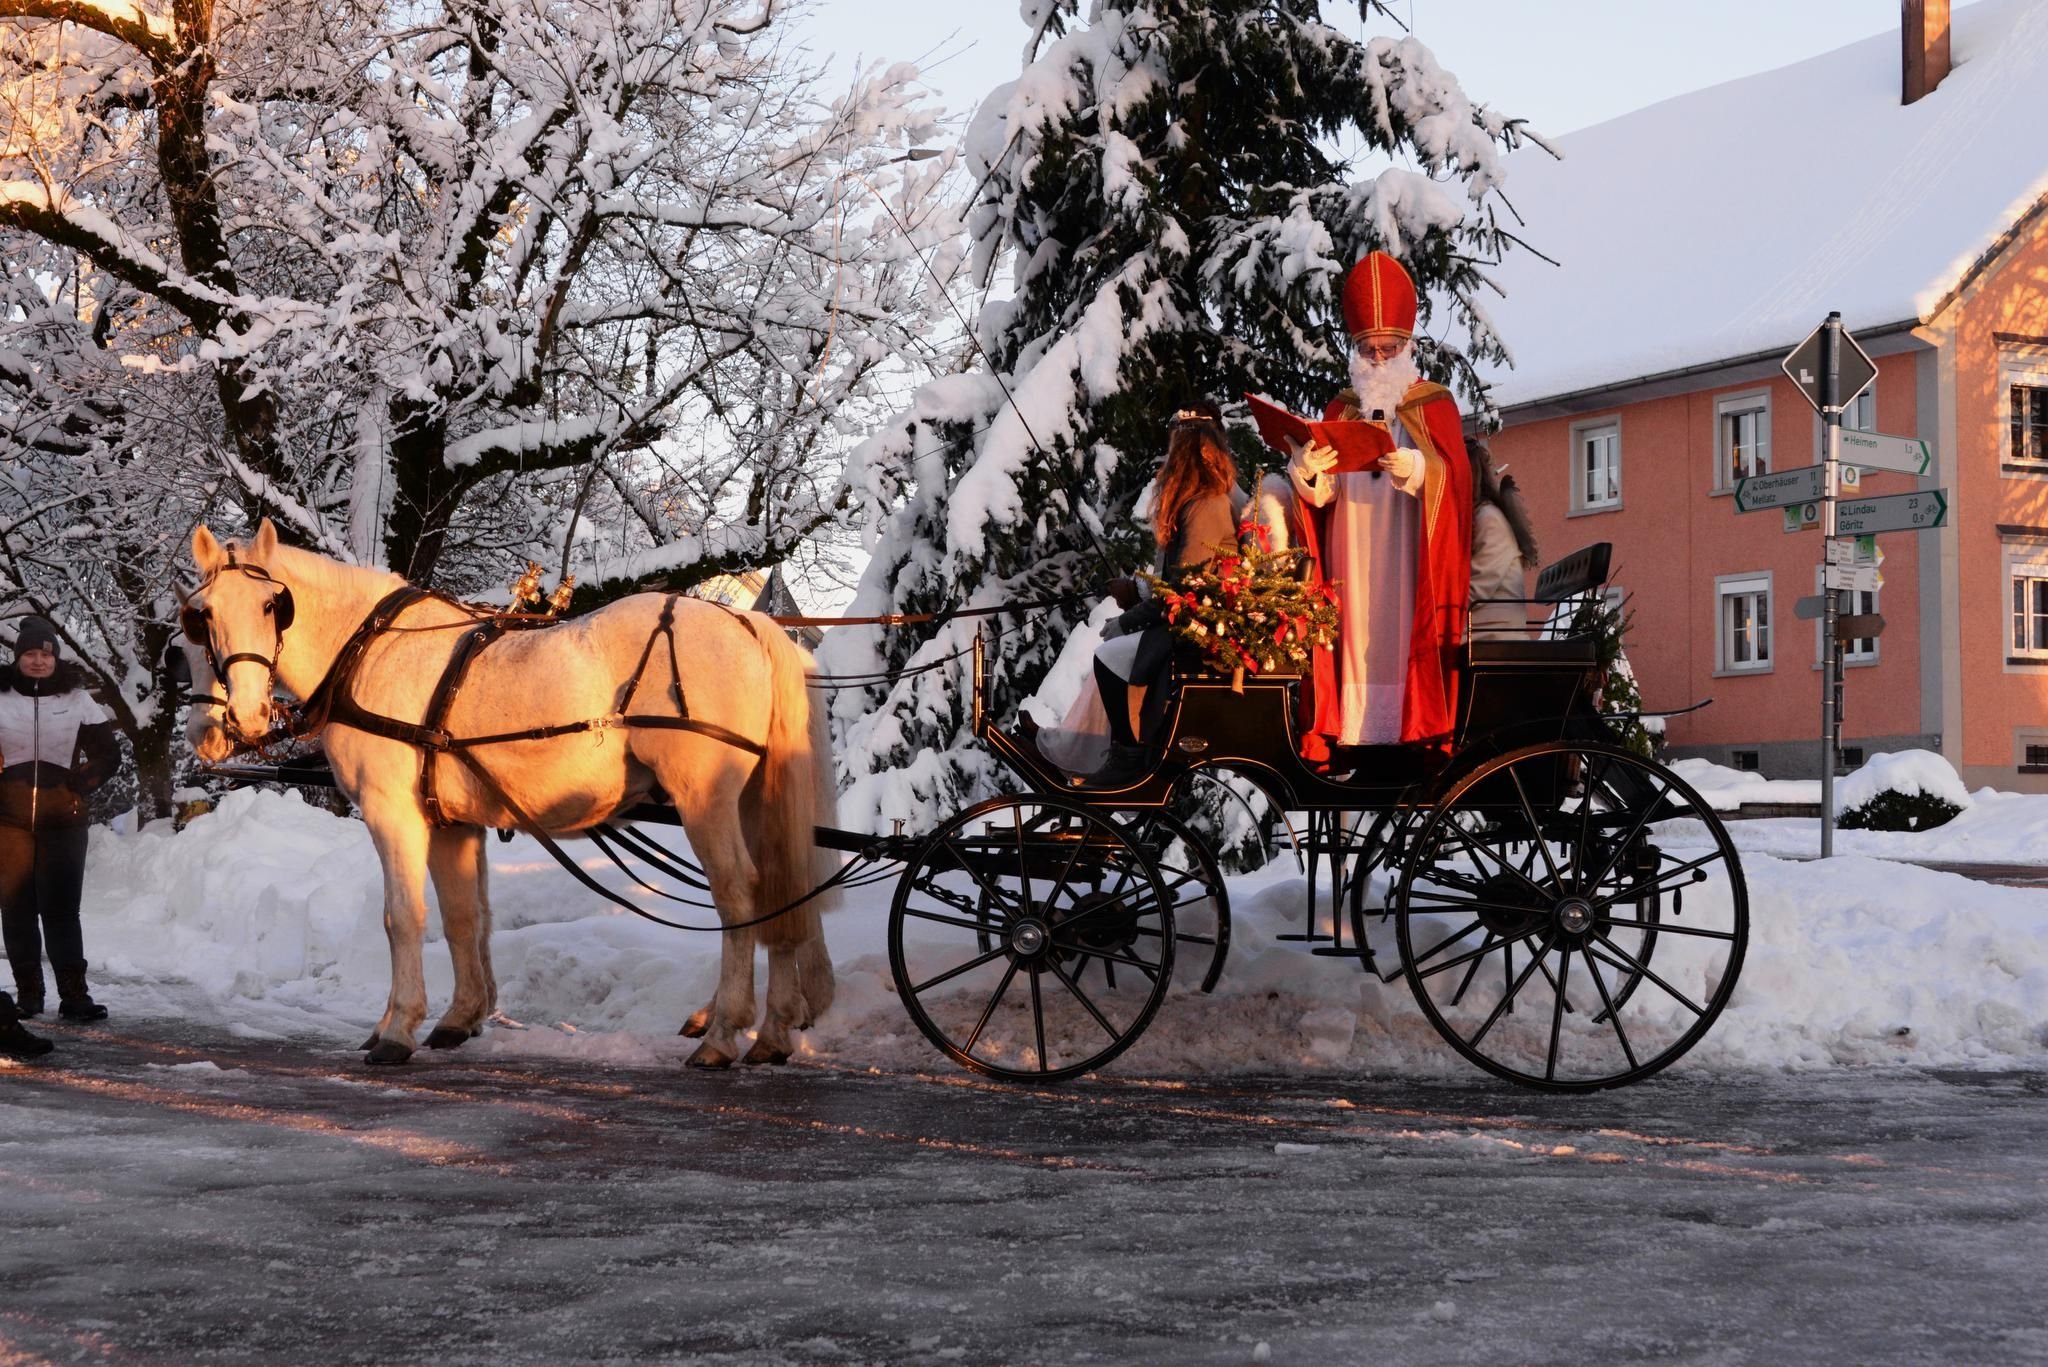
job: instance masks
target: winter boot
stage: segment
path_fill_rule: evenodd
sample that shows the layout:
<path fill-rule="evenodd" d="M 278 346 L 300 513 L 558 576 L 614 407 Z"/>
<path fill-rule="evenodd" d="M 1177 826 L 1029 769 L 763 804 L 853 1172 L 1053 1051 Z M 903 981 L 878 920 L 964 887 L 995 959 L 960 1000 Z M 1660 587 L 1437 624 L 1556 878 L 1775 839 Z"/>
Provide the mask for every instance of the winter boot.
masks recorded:
<path fill-rule="evenodd" d="M 39 979 L 32 984 L 23 984 L 18 979 L 14 999 L 18 1016 L 23 1019 L 30 1019 L 39 1016 L 45 1007 L 45 994 L 43 982 Z"/>
<path fill-rule="evenodd" d="M 65 1020 L 77 1022 L 94 1022 L 107 1019 L 108 1010 L 94 1001 L 88 992 L 84 965 L 75 968 L 57 971 L 56 976 L 60 1001 L 59 1016 Z"/>
<path fill-rule="evenodd" d="M 32 1034 L 19 1023 L 13 1001 L 4 993 L 0 993 L 0 1056 L 24 1060 L 37 1058 L 50 1053 L 54 1045 L 46 1039 Z"/>

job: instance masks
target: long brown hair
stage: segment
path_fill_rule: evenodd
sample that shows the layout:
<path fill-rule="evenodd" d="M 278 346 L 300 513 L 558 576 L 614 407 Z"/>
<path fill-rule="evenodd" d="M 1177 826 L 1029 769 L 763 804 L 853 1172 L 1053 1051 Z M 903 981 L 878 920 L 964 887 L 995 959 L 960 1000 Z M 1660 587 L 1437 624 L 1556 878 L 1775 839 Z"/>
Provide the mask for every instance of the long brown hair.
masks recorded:
<path fill-rule="evenodd" d="M 1156 480 L 1153 519 L 1155 541 L 1163 548 L 1171 542 L 1186 508 L 1198 499 L 1234 489 L 1239 481 L 1236 466 L 1217 423 L 1205 414 L 1201 418 L 1177 419 L 1171 428 L 1167 454 Z"/>
<path fill-rule="evenodd" d="M 1536 568 L 1540 562 L 1538 546 L 1518 487 L 1512 476 L 1501 476 L 1496 472 L 1488 445 L 1479 439 L 1467 443 L 1468 456 L 1474 468 L 1474 508 L 1490 502 L 1503 513 L 1516 543 L 1521 561 L 1527 568 Z"/>

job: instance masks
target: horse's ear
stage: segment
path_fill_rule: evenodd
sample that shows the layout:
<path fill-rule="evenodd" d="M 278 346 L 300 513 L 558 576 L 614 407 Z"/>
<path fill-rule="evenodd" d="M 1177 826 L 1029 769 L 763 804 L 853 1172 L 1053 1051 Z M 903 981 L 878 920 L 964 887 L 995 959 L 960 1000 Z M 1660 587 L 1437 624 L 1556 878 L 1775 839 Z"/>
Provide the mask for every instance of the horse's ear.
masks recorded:
<path fill-rule="evenodd" d="M 191 547 L 192 557 L 202 579 L 212 574 L 224 563 L 225 557 L 223 547 L 205 524 L 196 526 L 192 534 Z"/>
<path fill-rule="evenodd" d="M 261 521 L 250 547 L 250 558 L 259 563 L 268 564 L 278 547 L 278 538 L 274 523 L 266 517 Z"/>

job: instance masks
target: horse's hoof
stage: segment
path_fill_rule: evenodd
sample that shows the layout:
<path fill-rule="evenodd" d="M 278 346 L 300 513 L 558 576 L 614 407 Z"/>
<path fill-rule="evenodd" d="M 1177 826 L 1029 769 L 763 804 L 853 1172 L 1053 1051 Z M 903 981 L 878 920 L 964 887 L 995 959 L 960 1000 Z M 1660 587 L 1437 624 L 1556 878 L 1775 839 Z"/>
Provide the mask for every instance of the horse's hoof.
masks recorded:
<path fill-rule="evenodd" d="M 757 1041 L 742 1059 L 742 1063 L 748 1066 L 756 1066 L 761 1064 L 782 1065 L 787 1063 L 790 1056 L 788 1049 L 773 1049 L 765 1047 L 761 1042 Z"/>
<path fill-rule="evenodd" d="M 729 1068 L 733 1061 L 732 1057 L 723 1050 L 707 1043 L 700 1046 L 686 1061 L 686 1065 L 694 1068 L 717 1069 Z"/>
<path fill-rule="evenodd" d="M 407 1063 L 413 1051 L 409 1048 L 389 1041 L 381 1041 L 369 1050 L 366 1061 L 373 1065 L 391 1065 Z"/>
<path fill-rule="evenodd" d="M 437 1050 L 451 1049 L 459 1047 L 464 1044 L 477 1033 L 461 1027 L 437 1026 L 425 1040 L 426 1047 Z"/>
<path fill-rule="evenodd" d="M 690 1038 L 701 1038 L 707 1033 L 711 1012 L 706 1008 L 696 1012 L 689 1017 L 679 1031 L 680 1036 Z"/>
<path fill-rule="evenodd" d="M 373 1050 L 377 1048 L 380 1042 L 380 1035 L 374 1032 L 356 1049 L 360 1052 Z"/>

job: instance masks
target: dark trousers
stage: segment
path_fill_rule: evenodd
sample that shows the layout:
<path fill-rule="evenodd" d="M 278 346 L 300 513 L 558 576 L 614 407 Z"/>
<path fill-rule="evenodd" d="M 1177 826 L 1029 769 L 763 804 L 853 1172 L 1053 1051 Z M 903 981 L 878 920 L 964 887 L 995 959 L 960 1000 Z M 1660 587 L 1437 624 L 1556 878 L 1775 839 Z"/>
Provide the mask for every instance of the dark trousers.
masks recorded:
<path fill-rule="evenodd" d="M 1172 636 L 1165 628 L 1149 628 L 1142 633 L 1129 681 L 1124 680 L 1098 660 L 1094 664 L 1094 672 L 1107 717 L 1111 740 L 1117 744 L 1133 747 L 1154 731 L 1164 710 L 1166 673 L 1172 657 Z M 1137 730 L 1133 732 L 1128 692 L 1134 687 L 1145 689 Z"/>
<path fill-rule="evenodd" d="M 56 972 L 83 971 L 86 965 L 80 921 L 80 906 L 88 833 L 88 827 L 47 827 L 33 832 L 23 827 L 0 822 L 0 934 L 18 989 L 36 997 L 42 984 L 41 963 L 46 942 L 50 964 Z"/>

